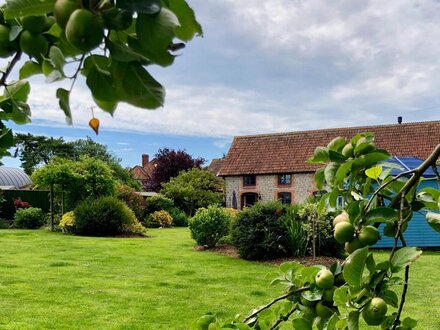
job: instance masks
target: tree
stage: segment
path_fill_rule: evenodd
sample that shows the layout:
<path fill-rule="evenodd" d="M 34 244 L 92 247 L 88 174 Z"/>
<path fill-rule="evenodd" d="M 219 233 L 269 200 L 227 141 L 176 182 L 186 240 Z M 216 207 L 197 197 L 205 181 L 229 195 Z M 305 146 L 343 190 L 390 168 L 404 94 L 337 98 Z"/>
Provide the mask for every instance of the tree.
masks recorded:
<path fill-rule="evenodd" d="M 113 153 L 109 151 L 107 146 L 94 141 L 89 137 L 85 139 L 80 139 L 70 142 L 73 148 L 73 152 L 72 159 L 78 160 L 82 157 L 86 156 L 92 158 L 101 160 L 109 166 L 113 172 L 116 179 L 122 184 L 127 185 L 137 190 L 140 190 L 140 185 L 131 175 L 128 168 L 124 168 L 120 165 L 121 159 Z"/>
<path fill-rule="evenodd" d="M 84 157 L 77 161 L 67 159 L 57 158 L 52 159 L 48 164 L 36 170 L 32 175 L 32 179 L 36 187 L 41 188 L 49 188 L 54 191 L 54 194 L 61 195 L 61 214 L 65 211 L 73 209 L 77 203 L 87 198 L 96 198 L 115 194 L 116 182 L 113 176 L 113 172 L 109 166 L 103 161 L 87 157 Z M 66 201 L 66 207 L 64 207 L 64 201 Z"/>
<path fill-rule="evenodd" d="M 50 211 L 51 229 L 54 229 L 55 199 L 55 187 L 61 193 L 61 214 L 64 214 L 65 208 L 65 196 L 64 194 L 65 190 L 69 191 L 78 191 L 80 186 L 80 177 L 73 169 L 73 165 L 72 161 L 58 161 L 54 160 L 43 167 L 34 172 L 32 176 L 33 182 L 38 187 L 50 189 Z"/>
<path fill-rule="evenodd" d="M 440 143 L 424 162 L 416 168 L 391 177 L 392 164 L 382 163 L 391 156 L 384 150 L 377 149 L 374 144 L 374 137 L 370 132 L 354 136 L 350 141 L 340 137 L 334 139 L 325 147 L 318 147 L 310 160 L 311 164 L 322 164 L 326 166 L 316 172 L 315 179 L 318 189 L 324 189 L 328 191 L 320 200 L 319 208 L 336 208 L 338 197 L 344 199 L 344 208 L 334 220 L 334 236 L 340 243 L 344 243 L 348 256 L 343 262 L 337 262 L 328 268 L 321 266 L 306 267 L 296 262 L 285 262 L 271 284 L 281 284 L 285 291 L 283 295 L 254 310 L 245 318 L 224 323 L 211 314 L 204 316 L 192 324 L 191 330 L 232 328 L 239 329 L 289 329 L 359 329 L 359 321 L 361 317 L 367 325 L 376 326 L 381 325 L 381 329 L 413 329 L 418 322 L 410 317 L 402 318 L 402 313 L 406 300 L 411 266 L 423 253 L 415 247 L 408 247 L 405 238 L 405 231 L 412 218 L 414 212 L 425 212 L 428 224 L 435 230 L 440 233 L 440 190 L 430 187 L 417 190 L 424 172 L 432 167 L 440 184 L 436 163 L 440 156 Z M 379 240 L 378 229 L 381 224 L 385 224 L 384 234 L 393 236 L 394 244 L 386 260 L 377 261 L 369 247 Z M 394 307 L 397 311 L 389 313 L 389 306 Z"/>
<path fill-rule="evenodd" d="M 223 201 L 224 181 L 217 177 L 207 170 L 195 168 L 189 169 L 191 170 L 181 172 L 177 177 L 171 179 L 170 182 L 164 184 L 161 194 L 173 200 L 175 205 L 186 212 L 190 216 L 194 215 L 195 211 L 199 208 L 211 205 L 221 204 Z"/>
<path fill-rule="evenodd" d="M 159 150 L 155 156 L 155 166 L 152 173 L 152 178 L 148 181 L 146 189 L 148 191 L 159 191 L 164 183 L 168 182 L 172 178 L 177 176 L 181 172 L 193 168 L 200 168 L 206 161 L 202 158 L 194 158 L 185 151 L 183 150 L 175 150 L 167 148 L 164 148 Z"/>
<path fill-rule="evenodd" d="M 29 176 L 39 165 L 43 164 L 47 165 L 53 157 L 71 158 L 71 156 L 74 152 L 74 148 L 72 144 L 66 143 L 62 137 L 58 138 L 42 136 L 36 136 L 29 134 L 15 134 L 15 146 L 14 157 L 19 157 L 23 169 Z"/>
<path fill-rule="evenodd" d="M 88 157 L 100 160 L 106 163 L 114 173 L 115 178 L 121 183 L 128 185 L 135 189 L 140 189 L 139 183 L 131 177 L 128 169 L 123 168 L 120 164 L 121 160 L 116 155 L 109 151 L 107 146 L 94 141 L 89 136 L 85 139 L 80 139 L 69 142 L 65 142 L 62 137 L 57 138 L 42 136 L 37 136 L 30 134 L 16 134 L 15 138 L 16 142 L 14 151 L 15 157 L 20 157 L 21 165 L 27 174 L 31 175 L 35 169 L 42 165 L 47 165 L 55 157 L 79 161 L 83 157 Z"/>
<path fill-rule="evenodd" d="M 0 86 L 4 89 L 0 101 L 0 156 L 8 155 L 7 149 L 13 145 L 12 131 L 4 125 L 6 121 L 12 121 L 18 124 L 30 123 L 31 112 L 27 102 L 32 85 L 25 79 L 34 75 L 43 74 L 47 82 L 52 83 L 67 79 L 71 80 L 70 89 L 58 88 L 56 92 L 60 107 L 64 113 L 68 124 L 72 123 L 70 103 L 71 91 L 80 75 L 84 77 L 87 85 L 97 106 L 108 113 L 113 114 L 119 102 L 124 102 L 140 108 L 153 109 L 163 106 L 165 95 L 164 87 L 145 68 L 150 65 L 168 66 L 172 64 L 176 56 L 174 52 L 184 47 L 194 36 L 203 34 L 201 26 L 196 20 L 194 12 L 185 0 L 148 0 L 144 1 L 126 0 L 122 1 L 96 0 L 91 1 L 49 0 L 8 0 L 0 9 L 0 57 L 8 58 L 9 62 L 0 79 Z M 9 75 L 20 65 L 17 81 L 8 81 Z M 92 115 L 89 125 L 97 132 L 99 120 Z M 30 59 L 26 61 L 19 61 L 25 53 Z"/>
<path fill-rule="evenodd" d="M 108 164 L 116 163 L 120 163 L 122 160 L 113 153 L 109 151 L 107 146 L 94 141 L 89 137 L 84 138 L 86 139 L 80 139 L 70 142 L 66 143 L 72 146 L 73 151 L 69 158 L 74 160 L 78 160 L 84 156 L 102 160 Z"/>

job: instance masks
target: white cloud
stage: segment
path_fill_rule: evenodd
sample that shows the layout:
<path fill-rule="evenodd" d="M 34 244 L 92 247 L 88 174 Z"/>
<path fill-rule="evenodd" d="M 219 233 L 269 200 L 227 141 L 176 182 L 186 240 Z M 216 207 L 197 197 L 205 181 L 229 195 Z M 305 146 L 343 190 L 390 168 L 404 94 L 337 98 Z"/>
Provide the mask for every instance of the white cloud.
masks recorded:
<path fill-rule="evenodd" d="M 252 92 L 241 92 L 221 87 L 170 86 L 167 91 L 167 98 L 165 107 L 154 111 L 134 108 L 126 104 L 120 104 L 112 119 L 107 113 L 95 110 L 95 116 L 100 119 L 100 130 L 127 130 L 145 133 L 166 133 L 180 135 L 228 136 L 244 133 L 252 133 L 257 128 L 266 131 L 275 131 L 286 130 L 289 126 L 283 117 L 266 111 L 269 109 L 278 108 L 282 106 L 270 100 L 266 100 Z M 44 120 L 46 124 L 59 125 L 64 125 L 64 114 L 58 109 L 54 95 L 54 90 L 35 83 L 30 100 L 34 119 Z M 80 89 L 75 89 L 71 103 L 75 127 L 85 127 L 92 117 L 90 109 L 92 102 L 86 90 Z"/>
<path fill-rule="evenodd" d="M 406 1 L 351 1 L 258 0 L 248 1 L 224 0 L 207 0 L 193 4 L 205 29 L 205 38 L 196 42 L 194 52 L 191 43 L 183 56 L 178 58 L 175 65 L 164 71 L 157 69 L 158 80 L 164 77 L 167 96 L 164 108 L 153 111 L 138 109 L 121 103 L 112 120 L 109 114 L 96 110 L 95 114 L 101 121 L 101 130 L 114 130 L 136 132 L 210 136 L 220 138 L 213 143 L 217 147 L 223 146 L 228 136 L 352 125 L 391 123 L 398 114 L 419 111 L 413 117 L 418 120 L 438 119 L 440 74 L 438 58 L 440 54 L 440 2 L 414 0 Z M 55 88 L 37 81 L 33 86 L 30 102 L 32 106 L 34 119 L 42 120 L 45 125 L 64 126 L 64 119 L 55 96 Z M 90 107 L 94 104 L 84 84 L 77 84 L 71 98 L 75 127 L 86 127 L 91 116 Z"/>

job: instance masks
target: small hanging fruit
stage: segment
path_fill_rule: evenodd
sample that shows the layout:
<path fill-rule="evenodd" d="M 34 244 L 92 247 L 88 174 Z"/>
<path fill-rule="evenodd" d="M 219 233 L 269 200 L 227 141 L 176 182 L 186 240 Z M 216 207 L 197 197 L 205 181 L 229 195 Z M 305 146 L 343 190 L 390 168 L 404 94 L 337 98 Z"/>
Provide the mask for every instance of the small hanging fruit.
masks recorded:
<path fill-rule="evenodd" d="M 89 122 L 89 126 L 95 131 L 96 135 L 98 135 L 99 127 L 99 120 L 96 118 L 92 118 Z"/>
<path fill-rule="evenodd" d="M 100 122 L 99 119 L 95 118 L 94 115 L 93 108 L 95 107 L 91 107 L 92 117 L 93 117 L 89 122 L 89 126 L 93 129 L 96 134 L 97 136 L 99 132 L 99 126 Z"/>

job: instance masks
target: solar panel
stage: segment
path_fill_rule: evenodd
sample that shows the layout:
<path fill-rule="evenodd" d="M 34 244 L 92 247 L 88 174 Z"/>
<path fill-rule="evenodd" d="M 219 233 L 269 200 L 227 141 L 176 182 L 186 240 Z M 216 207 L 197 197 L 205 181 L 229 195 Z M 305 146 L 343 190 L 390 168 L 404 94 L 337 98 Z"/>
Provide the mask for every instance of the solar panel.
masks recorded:
<path fill-rule="evenodd" d="M 400 169 L 394 168 L 392 170 L 391 175 L 396 176 L 402 172 L 415 169 L 423 163 L 423 160 L 415 157 L 398 157 L 395 156 L 388 160 L 383 163 L 384 168 L 398 166 L 401 168 Z M 435 174 L 431 167 L 424 172 L 423 177 L 428 179 L 435 178 Z M 392 164 L 395 166 L 387 166 L 387 162 Z M 440 171 L 440 166 L 437 166 L 439 173 Z"/>

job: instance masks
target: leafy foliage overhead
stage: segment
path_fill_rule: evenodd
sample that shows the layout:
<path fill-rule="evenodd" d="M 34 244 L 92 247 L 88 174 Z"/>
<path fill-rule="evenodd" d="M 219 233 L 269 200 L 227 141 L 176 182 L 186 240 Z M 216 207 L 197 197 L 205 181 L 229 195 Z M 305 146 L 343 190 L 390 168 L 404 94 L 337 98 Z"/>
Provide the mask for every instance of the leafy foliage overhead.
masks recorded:
<path fill-rule="evenodd" d="M 31 114 L 30 108 L 27 102 L 31 87 L 26 79 L 35 75 L 44 75 L 47 83 L 57 83 L 67 79 L 71 80 L 70 88 L 59 87 L 55 94 L 68 124 L 72 124 L 71 93 L 77 79 L 82 75 L 97 106 L 112 115 L 121 101 L 140 108 L 155 109 L 164 105 L 165 99 L 165 88 L 150 74 L 149 66 L 156 65 L 164 67 L 173 64 L 176 57 L 176 52 L 197 35 L 203 35 L 203 31 L 195 16 L 194 12 L 185 0 L 119 0 L 115 1 L 29 0 L 8 0 L 0 9 L 0 57 L 8 58 L 9 62 L 0 79 L 0 85 L 4 90 L 0 100 L 0 157 L 7 154 L 7 148 L 12 145 L 10 135 L 4 125 L 7 120 L 20 124 L 30 123 Z M 7 81 L 9 75 L 18 67 L 19 81 Z M 97 130 L 99 123 L 92 113 L 91 125 Z M 24 56 L 29 58 L 25 61 L 20 61 Z"/>

